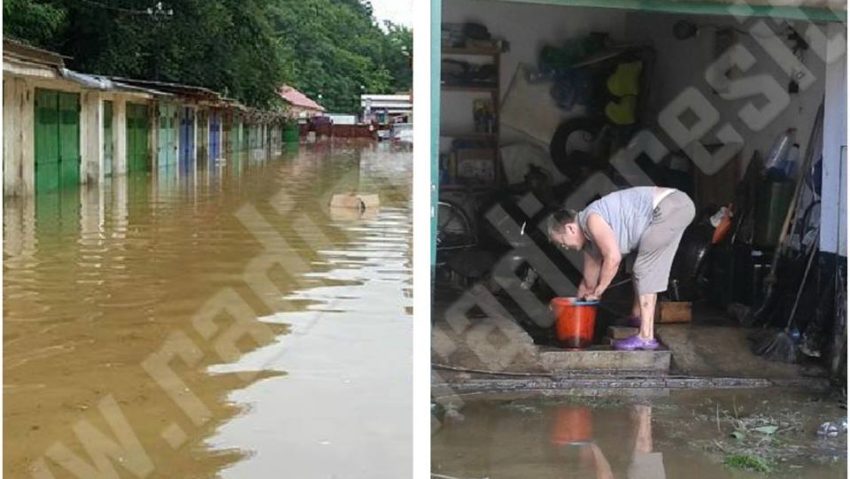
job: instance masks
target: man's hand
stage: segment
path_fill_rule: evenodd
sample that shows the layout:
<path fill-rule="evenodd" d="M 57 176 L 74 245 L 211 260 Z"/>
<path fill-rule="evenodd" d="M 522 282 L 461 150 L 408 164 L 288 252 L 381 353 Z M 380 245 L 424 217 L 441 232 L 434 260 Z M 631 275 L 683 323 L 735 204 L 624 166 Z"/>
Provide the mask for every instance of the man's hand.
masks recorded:
<path fill-rule="evenodd" d="M 598 287 L 593 290 L 588 292 L 583 296 L 580 295 L 579 297 L 589 301 L 599 301 L 605 289 Z"/>
<path fill-rule="evenodd" d="M 578 287 L 577 296 L 579 298 L 583 298 L 593 293 L 593 289 L 586 285 L 586 284 L 583 280 Z"/>

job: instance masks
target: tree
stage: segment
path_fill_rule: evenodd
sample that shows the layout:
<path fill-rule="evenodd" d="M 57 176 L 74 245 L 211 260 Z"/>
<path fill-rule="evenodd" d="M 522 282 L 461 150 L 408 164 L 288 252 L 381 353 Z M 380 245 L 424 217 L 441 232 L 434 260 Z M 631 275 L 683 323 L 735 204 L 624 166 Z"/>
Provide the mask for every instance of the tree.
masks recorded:
<path fill-rule="evenodd" d="M 218 91 L 252 106 L 269 107 L 278 103 L 277 89 L 284 83 L 294 86 L 334 112 L 355 112 L 359 110 L 359 96 L 363 93 L 389 93 L 410 88 L 412 76 L 409 57 L 412 50 L 412 36 L 409 29 L 388 24 L 386 33 L 375 23 L 369 1 L 353 0 L 109 0 L 6 0 L 4 4 L 6 34 L 72 57 L 68 67 L 87 73 L 164 81 L 202 86 Z"/>
<path fill-rule="evenodd" d="M 51 42 L 55 37 L 65 21 L 66 12 L 62 5 L 58 5 L 51 2 L 45 2 L 29 0 L 4 0 L 3 4 L 4 26 L 4 34 L 16 38 L 28 40 L 32 43 L 47 47 L 51 46 Z"/>
<path fill-rule="evenodd" d="M 394 81 L 393 88 L 397 91 L 412 91 L 413 34 L 411 29 L 402 25 L 398 25 L 386 20 L 385 25 L 387 32 L 386 36 L 387 44 L 384 54 L 384 61 Z"/>
<path fill-rule="evenodd" d="M 392 91 L 392 76 L 383 61 L 386 48 L 386 37 L 371 16 L 371 5 L 353 0 L 275 0 L 271 10 L 271 24 L 281 43 L 286 46 L 286 61 L 294 66 L 294 71 L 288 82 L 314 99 L 321 97 L 321 103 L 329 110 L 339 112 L 355 112 L 359 110 L 359 97 L 363 92 L 382 93 Z"/>

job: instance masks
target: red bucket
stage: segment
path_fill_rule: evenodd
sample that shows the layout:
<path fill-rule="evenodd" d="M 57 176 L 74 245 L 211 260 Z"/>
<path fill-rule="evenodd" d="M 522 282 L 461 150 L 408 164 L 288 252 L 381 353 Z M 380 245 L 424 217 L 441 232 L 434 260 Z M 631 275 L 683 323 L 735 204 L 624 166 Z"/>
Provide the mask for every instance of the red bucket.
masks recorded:
<path fill-rule="evenodd" d="M 594 332 L 598 301 L 581 301 L 576 298 L 568 297 L 556 297 L 550 302 L 550 306 L 555 316 L 556 337 L 561 346 L 570 349 L 583 349 L 593 344 Z"/>

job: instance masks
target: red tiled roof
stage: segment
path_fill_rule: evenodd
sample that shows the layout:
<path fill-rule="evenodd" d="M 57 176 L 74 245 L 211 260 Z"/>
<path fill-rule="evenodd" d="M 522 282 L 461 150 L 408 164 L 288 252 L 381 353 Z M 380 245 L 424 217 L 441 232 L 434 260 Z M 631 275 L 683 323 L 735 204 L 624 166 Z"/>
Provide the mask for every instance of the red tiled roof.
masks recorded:
<path fill-rule="evenodd" d="M 326 109 L 296 89 L 287 85 L 283 85 L 279 91 L 279 95 L 287 102 L 293 106 L 321 111 L 325 111 Z"/>

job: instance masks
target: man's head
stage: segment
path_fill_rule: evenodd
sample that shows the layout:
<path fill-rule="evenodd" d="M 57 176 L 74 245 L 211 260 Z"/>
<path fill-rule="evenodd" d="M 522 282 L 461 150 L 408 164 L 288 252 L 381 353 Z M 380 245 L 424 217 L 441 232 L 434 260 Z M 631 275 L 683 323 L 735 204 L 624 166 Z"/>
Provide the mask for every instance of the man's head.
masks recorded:
<path fill-rule="evenodd" d="M 577 221 L 577 212 L 573 210 L 566 210 L 562 209 L 555 212 L 549 217 L 548 224 L 548 234 L 550 241 L 566 249 L 579 250 L 584 247 L 586 239 Z"/>

